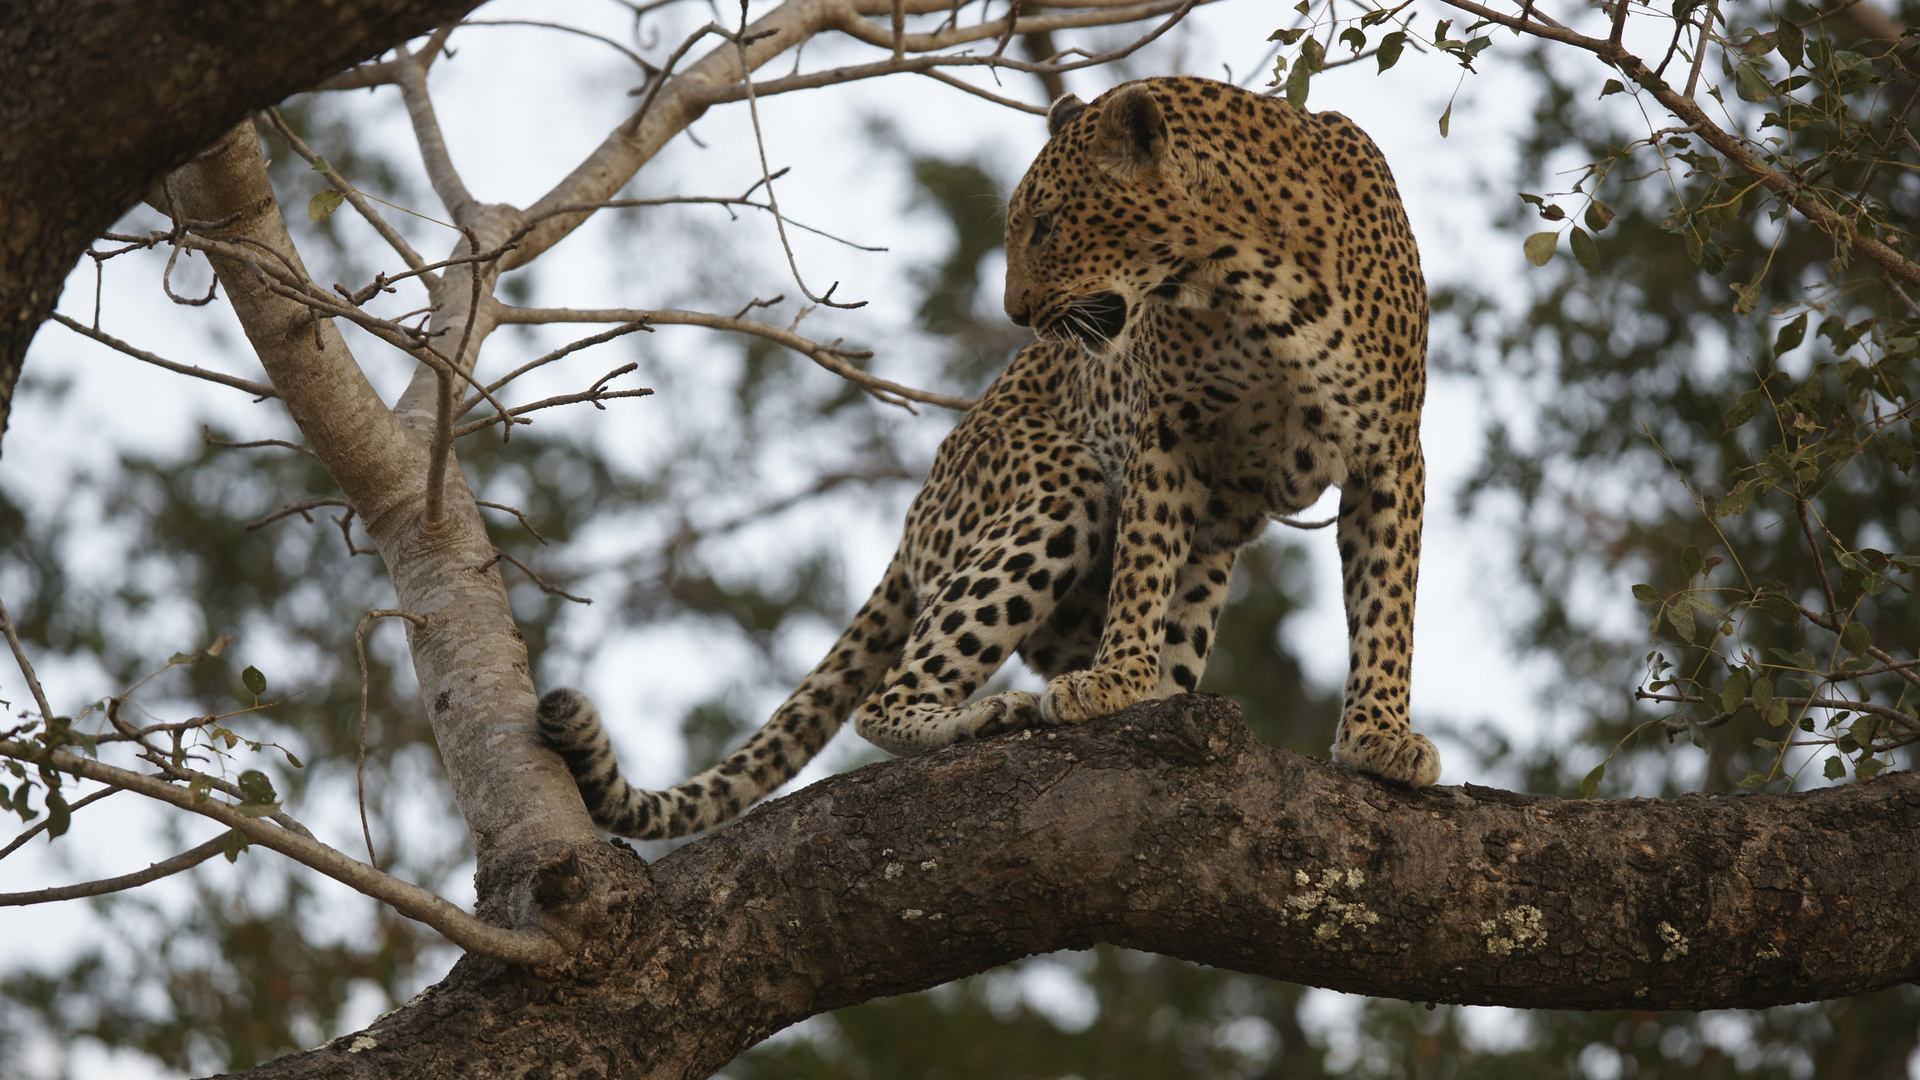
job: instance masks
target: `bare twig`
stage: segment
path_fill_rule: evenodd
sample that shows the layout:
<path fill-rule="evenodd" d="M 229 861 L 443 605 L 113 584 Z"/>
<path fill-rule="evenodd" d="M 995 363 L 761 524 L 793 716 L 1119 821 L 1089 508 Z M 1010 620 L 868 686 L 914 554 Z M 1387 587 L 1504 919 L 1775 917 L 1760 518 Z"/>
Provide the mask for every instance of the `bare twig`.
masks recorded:
<path fill-rule="evenodd" d="M 312 523 L 314 519 L 309 511 L 321 507 L 344 507 L 351 508 L 351 503 L 343 497 L 334 496 L 309 499 L 289 504 L 267 516 L 244 525 L 244 530 L 253 531 L 282 518 L 296 514 L 302 516 L 308 523 Z"/>
<path fill-rule="evenodd" d="M 951 75 L 936 69 L 922 71 L 921 74 L 965 92 L 1000 105 L 1034 115 L 1045 116 L 1049 110 L 1046 106 L 1036 105 L 1001 96 L 967 83 Z"/>
<path fill-rule="evenodd" d="M 524 563 L 502 549 L 495 548 L 495 558 L 481 569 L 492 567 L 493 563 L 502 560 L 511 563 L 524 573 L 544 592 L 581 604 L 591 604 L 593 600 L 572 594 L 549 583 Z"/>
<path fill-rule="evenodd" d="M 0 740 L 0 756 L 27 761 L 46 760 L 51 767 L 78 777 L 122 788 L 212 820 L 241 832 L 251 844 L 277 851 L 368 896 L 384 902 L 403 915 L 429 925 L 457 945 L 473 953 L 514 964 L 554 963 L 564 955 L 564 947 L 542 932 L 493 927 L 426 889 L 386 874 L 312 838 L 243 814 L 232 804 L 198 795 L 185 786 L 101 763 L 62 748 L 46 753 L 35 745 Z"/>
<path fill-rule="evenodd" d="M 0 848 L 0 859 L 4 859 L 31 839 L 48 828 L 51 818 L 45 818 L 24 830 L 5 846 Z M 115 787 L 108 787 L 70 803 L 68 809 L 70 815 L 90 804 L 115 794 L 123 789 Z"/>
<path fill-rule="evenodd" d="M 1830 618 L 1837 620 L 1841 612 L 1825 568 L 1819 544 L 1809 519 L 1808 501 L 1803 497 L 1796 497 L 1796 510 L 1798 519 L 1814 559 L 1814 565 L 1827 607 L 1827 612 Z"/>
<path fill-rule="evenodd" d="M 745 197 L 682 196 L 644 199 L 619 199 L 561 204 L 526 218 L 526 222 L 515 236 L 523 235 L 541 222 L 556 216 L 573 213 L 589 213 L 601 209 L 617 209 L 680 205 L 698 205 L 741 206 L 771 212 L 774 208 L 768 203 L 757 202 Z M 886 252 L 888 247 L 863 245 L 818 228 L 788 218 L 786 222 L 795 227 L 855 249 L 870 252 Z M 1016 104 L 1008 100 L 977 92 L 1005 104 Z M 772 179 L 777 179 L 789 170 L 783 169 L 772 174 Z M 765 179 L 755 182 L 754 189 L 764 184 Z M 974 89 L 956 81 L 964 89 Z"/>
<path fill-rule="evenodd" d="M 502 305 L 495 312 L 500 323 L 617 322 L 642 321 L 655 325 L 695 325 L 764 337 L 812 359 L 821 366 L 853 382 L 890 405 L 913 401 L 961 410 L 972 407 L 973 399 L 911 388 L 878 378 L 853 366 L 848 360 L 870 357 L 871 352 L 823 345 L 779 327 L 738 317 L 680 310 L 524 308 Z"/>
<path fill-rule="evenodd" d="M 602 389 L 597 382 L 595 387 L 580 393 L 550 397 L 512 409 L 509 414 L 510 418 L 516 420 L 524 414 L 548 408 L 581 403 L 590 403 L 601 409 L 605 409 L 601 402 L 608 400 L 651 396 L 655 392 L 649 388 L 610 391 Z M 454 428 L 453 436 L 456 440 L 500 422 L 500 416 L 490 416 Z M 637 366 L 629 364 L 620 374 Z"/>
<path fill-rule="evenodd" d="M 508 505 L 475 499 L 476 504 L 480 506 L 500 510 L 514 515 L 523 527 L 544 547 L 550 542 L 534 527 L 526 514 L 517 508 Z"/>
<path fill-rule="evenodd" d="M 430 289 L 437 283 L 437 276 L 423 271 L 426 261 L 379 213 L 356 187 L 329 165 L 323 174 L 329 178 L 347 201 L 403 259 L 413 271 L 419 272 Z M 319 155 L 293 131 L 276 108 L 268 108 L 264 114 L 270 123 L 288 143 L 295 153 L 312 166 L 321 160 Z"/>
<path fill-rule="evenodd" d="M 223 852 L 228 840 L 224 835 L 197 846 L 171 858 L 151 865 L 143 870 L 111 878 L 29 892 L 0 894 L 0 907 L 33 905 L 100 895 L 134 888 L 192 868 Z"/>
<path fill-rule="evenodd" d="M 1852 711 L 1866 713 L 1892 721 L 1909 730 L 1920 731 L 1920 721 L 1897 710 L 1868 702 L 1813 696 L 1791 697 L 1777 696 L 1772 700 L 1785 702 L 1789 706 Z M 1654 693 L 1643 690 L 1635 690 L 1635 699 L 1668 703 L 1702 703 L 1708 700 L 1700 695 Z M 1705 722 L 1705 726 L 1719 726 L 1732 716 L 1730 712 L 1722 712 Z M 1663 727 L 1670 731 L 1684 730 L 1684 723 L 1678 728 L 1667 727 L 1667 722 L 1663 722 Z M 1742 705 L 1751 705 L 1751 698 L 1742 699 Z"/>
<path fill-rule="evenodd" d="M 1848 225 L 1847 221 L 1812 195 L 1801 182 L 1769 166 L 1737 136 L 1717 127 L 1696 102 L 1668 86 L 1638 58 L 1616 43 L 1526 21 L 1471 0 L 1444 0 L 1448 5 L 1499 25 L 1579 48 L 1612 65 L 1643 88 L 1680 120 L 1698 127 L 1699 137 L 1720 155 L 1766 187 L 1821 230 L 1908 285 L 1920 286 L 1920 264 L 1913 263 L 1887 244 Z"/>
<path fill-rule="evenodd" d="M 1713 28 L 1718 16 L 1719 0 L 1710 0 L 1695 45 L 1695 54 L 1684 92 L 1685 96 L 1690 99 L 1695 96 L 1698 81 L 1703 65 L 1706 51 L 1713 34 Z"/>
<path fill-rule="evenodd" d="M 639 330 L 653 331 L 643 320 L 635 320 L 613 329 L 572 342 L 523 365 L 488 385 L 487 389 L 497 392 L 515 379 L 533 370 L 585 348 L 600 344 Z M 479 399 L 475 397 L 467 400 L 461 411 L 462 415 L 478 405 Z"/>
<path fill-rule="evenodd" d="M 422 615 L 395 609 L 375 609 L 367 612 L 357 625 L 355 633 L 358 656 L 362 677 L 358 751 L 357 784 L 359 815 L 370 864 L 378 871 L 379 864 L 371 838 L 366 809 L 364 788 L 370 685 L 370 677 L 366 654 L 365 636 L 369 624 L 375 619 L 389 617 L 404 618 L 417 628 L 425 629 L 428 620 Z"/>
<path fill-rule="evenodd" d="M 841 309 L 855 309 L 865 306 L 867 301 L 844 303 L 834 301 L 830 298 L 840 282 L 836 281 L 822 294 L 817 296 L 809 289 L 798 268 L 775 193 L 772 172 L 768 160 L 752 79 L 753 68 L 746 51 L 749 0 L 740 0 L 740 29 L 732 39 L 739 53 L 742 84 L 745 88 L 750 120 L 754 131 L 757 154 L 762 167 L 762 180 L 781 244 L 796 284 L 808 299 L 818 304 Z M 895 0 L 896 24 L 895 48 L 897 57 L 904 25 L 901 0 Z"/>
<path fill-rule="evenodd" d="M 650 77 L 658 74 L 660 69 L 630 49 L 611 38 L 582 28 L 561 23 L 535 20 L 505 19 L 486 20 L 468 19 L 456 24 L 460 27 L 498 26 L 513 27 L 531 27 L 555 30 L 601 42 L 618 51 Z"/>
<path fill-rule="evenodd" d="M 104 344 L 121 353 L 165 369 L 245 391 L 259 398 L 279 398 L 278 392 L 270 385 L 194 366 L 170 361 L 72 319 L 56 311 L 50 314 L 50 318 L 75 332 Z"/>
<path fill-rule="evenodd" d="M 45 723 L 51 724 L 54 715 L 31 663 L 25 652 L 12 619 L 3 602 L 0 602 L 0 631 L 5 637 Z"/>
<path fill-rule="evenodd" d="M 341 532 L 349 553 L 350 557 L 360 555 L 378 555 L 377 550 L 370 548 L 360 548 L 354 542 L 351 536 L 351 522 L 356 512 L 353 508 L 349 507 L 347 513 L 333 520 Z"/>
<path fill-rule="evenodd" d="M 203 426 L 203 442 L 207 445 L 223 448 L 262 448 L 271 447 L 287 449 L 318 458 L 313 451 L 307 447 L 289 441 L 276 439 L 267 439 L 247 441 L 228 441 L 215 438 L 212 434 L 211 429 Z"/>

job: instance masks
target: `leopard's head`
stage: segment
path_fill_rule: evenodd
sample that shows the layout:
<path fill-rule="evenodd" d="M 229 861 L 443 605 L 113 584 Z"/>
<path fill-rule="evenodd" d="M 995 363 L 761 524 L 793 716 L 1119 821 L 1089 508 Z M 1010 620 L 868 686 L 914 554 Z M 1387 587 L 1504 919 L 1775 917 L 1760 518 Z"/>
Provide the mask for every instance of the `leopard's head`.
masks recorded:
<path fill-rule="evenodd" d="M 1171 141 L 1168 114 L 1179 98 L 1165 89 L 1173 80 L 1128 83 L 1086 104 L 1069 94 L 1056 101 L 1048 113 L 1049 141 L 1012 194 L 1008 212 L 1005 311 L 1017 325 L 1032 326 L 1045 339 L 1076 342 L 1096 354 L 1109 354 L 1147 302 L 1180 302 L 1191 251 L 1203 246 L 1207 215 L 1198 212 L 1187 178 L 1192 165 Z"/>

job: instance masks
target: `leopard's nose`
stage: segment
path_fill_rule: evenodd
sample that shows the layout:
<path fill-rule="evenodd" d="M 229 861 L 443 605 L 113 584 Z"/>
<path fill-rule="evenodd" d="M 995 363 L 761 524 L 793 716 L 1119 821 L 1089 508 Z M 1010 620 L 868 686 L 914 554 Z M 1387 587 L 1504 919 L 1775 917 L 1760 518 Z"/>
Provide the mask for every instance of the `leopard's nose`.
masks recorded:
<path fill-rule="evenodd" d="M 1031 326 L 1031 319 L 1030 312 L 1026 310 L 1016 310 L 1010 307 L 1005 310 L 1009 318 L 1015 325 L 1025 328 Z"/>

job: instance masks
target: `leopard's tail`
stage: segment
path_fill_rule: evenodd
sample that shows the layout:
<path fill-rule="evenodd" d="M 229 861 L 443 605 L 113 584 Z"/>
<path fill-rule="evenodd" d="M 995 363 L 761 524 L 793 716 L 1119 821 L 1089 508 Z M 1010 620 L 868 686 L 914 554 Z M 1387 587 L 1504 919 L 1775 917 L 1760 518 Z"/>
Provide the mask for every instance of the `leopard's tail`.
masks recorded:
<path fill-rule="evenodd" d="M 574 689 L 555 689 L 541 697 L 537 716 L 543 736 L 564 758 L 596 823 L 609 832 L 637 839 L 660 839 L 684 836 L 720 825 L 792 778 L 828 742 L 854 708 L 879 687 L 886 672 L 903 650 L 912 622 L 914 605 L 903 556 L 897 555 L 889 571 L 831 650 L 763 727 L 721 763 L 666 791 L 646 791 L 631 786 L 622 776 L 613 749 L 592 700 Z"/>

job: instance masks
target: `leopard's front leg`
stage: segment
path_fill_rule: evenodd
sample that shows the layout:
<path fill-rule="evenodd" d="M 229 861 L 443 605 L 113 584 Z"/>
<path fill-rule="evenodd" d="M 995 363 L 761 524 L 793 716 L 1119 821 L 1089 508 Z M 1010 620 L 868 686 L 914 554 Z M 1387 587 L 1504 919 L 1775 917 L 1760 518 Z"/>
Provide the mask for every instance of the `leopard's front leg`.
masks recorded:
<path fill-rule="evenodd" d="M 1151 427 L 1127 463 L 1114 542 L 1112 577 L 1099 651 L 1092 669 L 1065 673 L 1051 680 L 1039 702 L 1044 720 L 1056 724 L 1079 723 L 1157 696 L 1167 612 L 1180 570 L 1186 563 L 1200 507 L 1204 505 L 1205 489 L 1178 448 L 1176 429 L 1165 421 Z"/>
<path fill-rule="evenodd" d="M 1409 718 L 1410 672 L 1415 591 L 1418 576 L 1424 497 L 1424 458 L 1416 440 L 1409 439 L 1410 447 L 1393 460 L 1375 462 L 1351 474 L 1342 489 L 1338 528 L 1349 639 L 1350 667 L 1333 755 L 1335 761 L 1352 768 L 1418 787 L 1432 784 L 1440 777 L 1440 755 L 1429 739 L 1412 731 Z"/>

